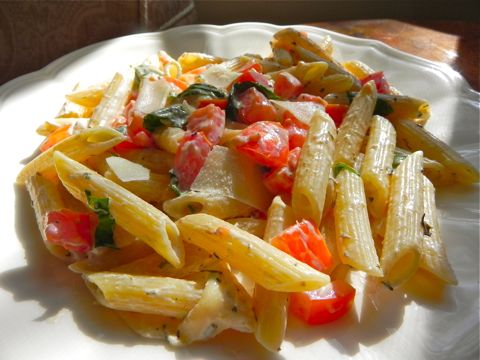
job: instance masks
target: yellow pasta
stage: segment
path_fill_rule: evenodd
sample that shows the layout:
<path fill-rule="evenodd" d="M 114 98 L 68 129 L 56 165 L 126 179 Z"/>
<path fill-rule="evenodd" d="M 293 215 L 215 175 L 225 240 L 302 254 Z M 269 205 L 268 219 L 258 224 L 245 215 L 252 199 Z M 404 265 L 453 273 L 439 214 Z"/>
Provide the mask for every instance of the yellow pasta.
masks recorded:
<path fill-rule="evenodd" d="M 296 291 L 303 291 L 317 288 L 329 282 L 329 277 L 322 273 L 297 260 L 253 235 L 215 217 L 204 214 L 187 215 L 176 222 L 184 240 L 200 247 L 224 260 L 234 267 L 241 271 L 257 283 L 266 288 L 272 290 L 289 292 Z"/>
<path fill-rule="evenodd" d="M 184 256 L 183 245 L 179 237 L 178 230 L 172 220 L 159 210 L 134 195 L 125 189 L 71 159 L 59 152 L 54 152 L 55 166 L 59 177 L 64 185 L 75 198 L 87 203 L 86 190 L 90 191 L 95 196 L 108 198 L 111 213 L 117 224 L 140 239 L 145 242 L 175 266 L 179 267 L 183 266 Z"/>
<path fill-rule="evenodd" d="M 330 171 L 333 161 L 334 143 L 336 135 L 336 129 L 334 123 L 328 115 L 319 111 L 312 118 L 310 127 L 306 141 L 302 149 L 296 171 L 292 192 L 292 208 L 297 219 L 310 219 L 320 224 L 322 217 Z"/>

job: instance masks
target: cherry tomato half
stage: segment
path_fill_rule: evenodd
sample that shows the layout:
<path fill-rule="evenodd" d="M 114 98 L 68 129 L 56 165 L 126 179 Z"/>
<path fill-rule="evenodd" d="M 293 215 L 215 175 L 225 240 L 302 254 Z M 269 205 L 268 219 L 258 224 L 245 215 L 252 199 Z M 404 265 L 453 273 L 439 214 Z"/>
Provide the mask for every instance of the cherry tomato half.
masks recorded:
<path fill-rule="evenodd" d="M 348 312 L 352 306 L 356 291 L 355 289 L 343 280 L 335 280 L 328 284 L 316 290 L 298 293 L 292 293 L 290 297 L 290 312 L 299 317 L 309 324 L 314 325 L 323 324 L 337 320 Z"/>
<path fill-rule="evenodd" d="M 377 92 L 383 94 L 390 94 L 391 92 L 390 86 L 388 82 L 385 77 L 384 72 L 380 71 L 371 74 L 361 79 L 360 80 L 362 86 L 368 82 L 372 80 L 374 81 L 377 89 Z"/>
<path fill-rule="evenodd" d="M 291 74 L 287 72 L 280 72 L 275 80 L 274 88 L 274 92 L 281 97 L 285 99 L 292 99 L 298 97 L 301 93 L 303 89 L 302 83 L 296 77 Z"/>
<path fill-rule="evenodd" d="M 77 212 L 66 209 L 60 209 L 62 210 L 48 212 L 46 216 L 46 222 L 45 233 L 48 241 L 54 244 L 60 245 L 68 250 L 80 253 L 85 253 L 89 251 L 93 248 L 94 240 L 94 232 L 99 220 L 96 215 L 91 213 L 85 213 Z"/>
<path fill-rule="evenodd" d="M 332 256 L 321 233 L 313 223 L 307 220 L 302 220 L 284 230 L 284 231 L 276 236 L 271 240 L 271 244 L 299 260 L 320 271 L 325 271 L 331 267 L 332 263 Z"/>
<path fill-rule="evenodd" d="M 211 149 L 211 144 L 202 132 L 191 133 L 187 132 L 183 139 L 181 140 L 174 159 L 174 171 L 177 178 L 180 190 L 188 190 L 203 166 Z"/>
<path fill-rule="evenodd" d="M 260 121 L 275 121 L 277 117 L 276 109 L 264 95 L 254 87 L 251 87 L 239 95 L 238 98 L 240 105 L 238 113 L 239 119 L 242 122 L 250 124 Z"/>
<path fill-rule="evenodd" d="M 237 150 L 250 158 L 258 164 L 270 167 L 279 167 L 285 165 L 288 159 L 288 132 L 279 123 L 266 121 L 259 121 L 243 129 L 240 134 L 236 136 L 235 140 Z"/>
<path fill-rule="evenodd" d="M 196 132 L 202 132 L 209 141 L 212 146 L 218 144 L 223 134 L 225 125 L 225 112 L 217 106 L 212 104 L 197 109 L 189 115 L 187 122 L 187 130 L 193 133 Z"/>

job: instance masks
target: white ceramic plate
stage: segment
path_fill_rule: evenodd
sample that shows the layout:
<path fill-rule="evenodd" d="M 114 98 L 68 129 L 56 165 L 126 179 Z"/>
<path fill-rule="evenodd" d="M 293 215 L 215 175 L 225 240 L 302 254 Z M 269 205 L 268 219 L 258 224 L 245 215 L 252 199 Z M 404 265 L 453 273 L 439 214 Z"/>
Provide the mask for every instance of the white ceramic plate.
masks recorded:
<path fill-rule="evenodd" d="M 16 175 L 42 139 L 35 134 L 36 127 L 45 120 L 53 117 L 63 103 L 63 97 L 79 80 L 94 83 L 111 77 L 116 69 L 136 63 L 161 48 L 177 57 L 182 51 L 198 51 L 229 57 L 247 52 L 268 55 L 270 37 L 280 27 L 258 23 L 245 23 L 225 26 L 186 26 L 158 33 L 132 35 L 89 46 L 62 57 L 43 69 L 12 81 L 0 87 L 0 121 L 3 135 L 0 144 L 2 167 L 0 178 L 1 239 L 0 264 L 0 359 L 188 359 L 266 358 L 270 356 L 248 334 L 226 333 L 209 343 L 178 349 L 140 338 L 129 330 L 112 312 L 97 305 L 80 280 L 43 248 L 26 191 L 13 185 Z M 478 358 L 478 303 L 479 225 L 478 187 L 456 188 L 437 191 L 443 233 L 451 262 L 459 280 L 459 286 L 446 289 L 442 303 L 433 304 L 404 296 L 401 291 L 390 292 L 382 287 L 372 299 L 357 296 L 356 310 L 335 324 L 308 328 L 293 319 L 278 359 L 331 359 L 347 357 L 375 359 L 443 359 Z M 479 98 L 458 73 L 443 65 L 431 62 L 400 52 L 375 41 L 357 39 L 312 27 L 296 26 L 318 40 L 327 33 L 332 36 L 340 59 L 360 59 L 375 68 L 384 70 L 389 81 L 406 94 L 427 99 L 432 107 L 432 117 L 426 128 L 451 145 L 473 163 L 479 164 Z"/>

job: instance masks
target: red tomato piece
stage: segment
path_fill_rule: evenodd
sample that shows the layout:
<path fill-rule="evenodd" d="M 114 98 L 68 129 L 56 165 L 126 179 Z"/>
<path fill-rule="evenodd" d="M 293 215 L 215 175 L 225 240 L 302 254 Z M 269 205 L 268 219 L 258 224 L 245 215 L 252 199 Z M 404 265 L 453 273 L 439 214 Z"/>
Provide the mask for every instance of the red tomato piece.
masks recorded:
<path fill-rule="evenodd" d="M 263 73 L 263 69 L 261 64 L 258 63 L 254 60 L 252 59 L 250 60 L 240 68 L 235 71 L 242 72 L 242 73 L 250 70 L 253 69 L 260 73 Z"/>
<path fill-rule="evenodd" d="M 215 145 L 218 144 L 223 134 L 225 126 L 225 112 L 217 106 L 210 104 L 210 105 L 196 109 L 188 118 L 187 123 L 187 130 L 193 133 L 196 132 L 202 132 L 207 138 L 211 145 Z"/>
<path fill-rule="evenodd" d="M 240 107 L 238 112 L 239 120 L 245 123 L 250 124 L 260 121 L 275 121 L 277 117 L 277 113 L 275 108 L 266 97 L 266 96 L 255 88 L 251 87 L 239 95 L 238 99 L 240 103 Z"/>
<path fill-rule="evenodd" d="M 309 324 L 314 325 L 323 324 L 337 320 L 348 312 L 352 306 L 356 291 L 351 285 L 342 280 L 335 280 L 328 284 L 316 290 L 298 293 L 292 293 L 290 297 L 290 311 L 294 314 L 302 319 Z"/>
<path fill-rule="evenodd" d="M 236 83 L 247 82 L 255 82 L 267 87 L 269 87 L 270 86 L 267 77 L 253 68 L 250 69 L 245 71 L 235 80 Z"/>
<path fill-rule="evenodd" d="M 238 151 L 246 155 L 258 164 L 270 167 L 279 167 L 285 165 L 288 159 L 288 132 L 279 124 L 275 122 L 263 121 L 259 121 L 245 128 L 241 132 L 236 138 L 236 147 Z"/>
<path fill-rule="evenodd" d="M 287 72 L 282 72 L 277 75 L 274 86 L 274 92 L 281 97 L 287 99 L 291 99 L 295 98 L 299 96 L 303 90 L 303 86 L 301 82 L 296 77 L 291 74 Z"/>
<path fill-rule="evenodd" d="M 369 81 L 373 80 L 375 83 L 377 90 L 378 93 L 385 94 L 390 94 L 391 92 L 390 86 L 388 82 L 385 77 L 384 72 L 380 71 L 371 74 L 361 79 L 360 80 L 362 86 L 368 82 Z"/>
<path fill-rule="evenodd" d="M 289 151 L 288 157 L 288 161 L 287 165 L 272 170 L 265 176 L 263 180 L 264 184 L 270 192 L 276 194 L 291 193 L 293 185 L 294 177 L 301 149 L 302 148 L 298 147 L 294 149 Z"/>
<path fill-rule="evenodd" d="M 43 152 L 47 150 L 54 145 L 70 136 L 70 125 L 65 125 L 63 126 L 58 128 L 50 134 L 48 136 L 42 143 L 39 148 L 40 151 Z"/>
<path fill-rule="evenodd" d="M 124 109 L 124 114 L 127 131 L 126 135 L 127 139 L 114 147 L 114 150 L 120 153 L 127 150 L 151 147 L 154 147 L 154 141 L 149 131 L 143 127 L 143 121 L 144 115 L 139 113 L 134 110 L 135 100 L 131 100 Z M 119 117 L 114 123 L 121 126 L 122 121 Z"/>
<path fill-rule="evenodd" d="M 325 107 L 326 105 L 327 107 L 328 102 L 322 98 L 323 97 L 312 95 L 307 93 L 303 93 L 298 96 L 297 101 L 306 102 L 313 102 L 321 105 Z"/>
<path fill-rule="evenodd" d="M 337 128 L 341 125 L 346 114 L 348 110 L 348 105 L 340 104 L 328 104 L 325 109 L 326 113 L 331 117 L 335 124 Z"/>
<path fill-rule="evenodd" d="M 94 240 L 94 232 L 99 220 L 95 214 L 77 212 L 66 209 L 60 209 L 62 210 L 48 212 L 46 216 L 46 222 L 45 233 L 48 241 L 54 244 L 60 245 L 68 250 L 80 253 L 85 253 L 89 251 L 93 248 Z"/>
<path fill-rule="evenodd" d="M 287 112 L 285 112 L 284 115 L 285 118 L 282 125 L 288 131 L 289 141 L 289 148 L 294 149 L 298 147 L 302 147 L 304 143 L 308 133 L 309 126 L 298 120 L 294 116 Z"/>
<path fill-rule="evenodd" d="M 307 220 L 303 220 L 289 227 L 271 240 L 271 244 L 303 262 L 320 271 L 324 271 L 330 268 L 332 264 L 332 256 L 321 233 L 313 223 Z"/>
<path fill-rule="evenodd" d="M 211 149 L 211 144 L 202 132 L 192 133 L 188 132 L 181 141 L 177 150 L 174 161 L 174 171 L 177 178 L 180 190 L 188 190 L 203 166 L 208 155 Z"/>
<path fill-rule="evenodd" d="M 218 107 L 223 110 L 225 110 L 227 106 L 228 100 L 226 99 L 200 99 L 199 102 L 198 106 L 199 108 L 208 106 L 208 105 L 212 104 Z"/>

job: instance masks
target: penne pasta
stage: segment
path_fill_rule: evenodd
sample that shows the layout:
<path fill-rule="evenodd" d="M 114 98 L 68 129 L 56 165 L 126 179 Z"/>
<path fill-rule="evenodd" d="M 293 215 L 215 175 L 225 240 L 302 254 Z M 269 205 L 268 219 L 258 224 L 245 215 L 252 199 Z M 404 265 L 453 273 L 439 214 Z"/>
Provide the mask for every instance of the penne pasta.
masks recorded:
<path fill-rule="evenodd" d="M 243 230 L 248 232 L 260 238 L 263 238 L 265 232 L 266 220 L 249 217 L 240 217 L 238 218 L 227 219 L 227 223 L 228 222 L 238 227 Z"/>
<path fill-rule="evenodd" d="M 335 141 L 334 163 L 344 163 L 352 167 L 356 157 L 360 151 L 364 138 L 370 126 L 371 120 L 373 113 L 377 96 L 377 91 L 373 82 L 367 82 L 353 100 L 338 130 L 338 134 Z"/>
<path fill-rule="evenodd" d="M 204 214 L 187 215 L 176 222 L 184 240 L 200 247 L 224 260 L 262 286 L 270 290 L 290 292 L 295 291 L 304 291 L 317 288 L 329 282 L 329 277 L 322 273 L 297 260 L 260 239 L 226 222 L 212 216 Z"/>
<path fill-rule="evenodd" d="M 376 252 L 369 222 L 365 195 L 362 178 L 358 175 L 348 170 L 343 170 L 336 176 L 336 200 L 334 208 L 335 225 L 338 253 L 342 262 L 363 271 L 372 276 L 380 277 L 383 275 Z"/>
<path fill-rule="evenodd" d="M 178 230 L 172 220 L 162 212 L 116 184 L 89 169 L 59 152 L 54 152 L 55 165 L 59 178 L 70 193 L 82 202 L 87 203 L 86 190 L 90 191 L 94 196 L 108 198 L 110 206 L 110 211 L 117 224 L 143 241 L 164 257 L 174 266 L 179 267 L 183 266 L 184 256 L 183 244 L 179 238 Z"/>
<path fill-rule="evenodd" d="M 420 268 L 424 269 L 436 276 L 447 284 L 457 285 L 457 280 L 453 271 L 448 261 L 444 244 L 441 237 L 435 200 L 435 190 L 431 182 L 424 176 L 423 178 L 424 212 L 424 216 L 422 220 L 423 230 L 423 245 L 420 260 Z"/>
<path fill-rule="evenodd" d="M 390 182 L 390 174 L 392 170 L 392 163 L 393 163 L 396 138 L 395 130 L 389 121 L 382 117 L 378 116 L 373 116 L 372 122 L 364 159 L 361 168 L 360 173 L 364 184 L 369 213 L 374 217 L 379 218 L 385 216 L 387 208 Z"/>
<path fill-rule="evenodd" d="M 176 318 L 183 318 L 188 312 L 200 299 L 202 295 L 202 290 L 196 282 L 187 280 L 164 277 L 131 275 L 108 272 L 96 272 L 98 273 L 84 274 L 83 277 L 88 287 L 98 302 L 104 306 L 117 310 L 129 311 L 175 317 Z"/>
<path fill-rule="evenodd" d="M 55 145 L 39 155 L 24 167 L 17 177 L 16 182 L 20 184 L 24 184 L 27 178 L 37 173 L 52 173 L 54 169 L 53 155 L 55 151 L 59 151 L 63 153 L 67 156 L 77 161 L 83 161 L 90 156 L 100 154 L 110 149 L 125 139 L 117 130 L 105 128 L 91 128 L 83 131 L 69 137 Z"/>
<path fill-rule="evenodd" d="M 390 287 L 395 288 L 409 279 L 418 269 L 423 240 L 422 217 L 424 212 L 422 163 L 423 157 L 421 152 L 415 152 L 407 157 L 397 168 L 393 173 L 389 201 L 385 234 L 382 251 L 381 264 L 384 274 L 384 282 Z"/>
<path fill-rule="evenodd" d="M 335 125 L 329 116 L 323 112 L 318 111 L 313 116 L 307 138 L 301 152 L 295 175 L 292 192 L 292 205 L 293 211 L 297 219 L 310 219 L 319 224 L 321 222 L 331 167 L 333 163 L 334 143 L 336 135 Z"/>
<path fill-rule="evenodd" d="M 162 129 L 158 130 L 153 134 L 153 138 L 157 146 L 162 149 L 171 154 L 175 154 L 177 150 L 179 145 L 179 141 L 184 137 L 185 131 L 180 128 L 172 127 L 167 127 Z"/>
<path fill-rule="evenodd" d="M 477 169 L 463 158 L 445 143 L 423 128 L 408 120 L 398 120 L 393 122 L 395 128 L 397 133 L 397 145 L 410 151 L 414 151 L 421 150 L 429 158 L 437 161 L 444 165 L 450 176 L 456 184 L 471 184 L 479 181 L 479 173 Z"/>

